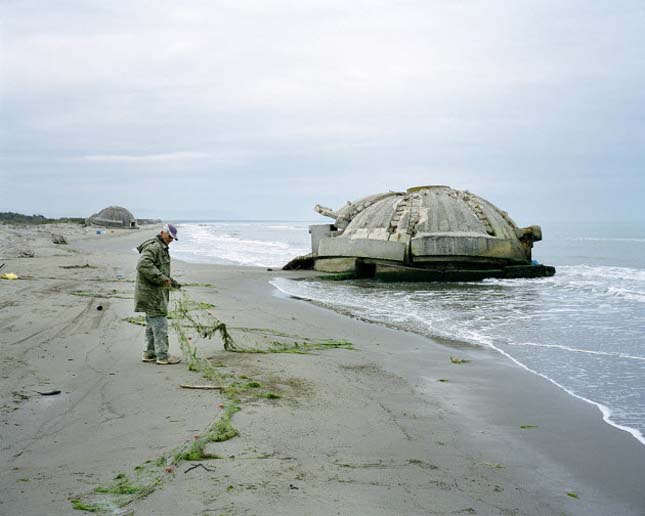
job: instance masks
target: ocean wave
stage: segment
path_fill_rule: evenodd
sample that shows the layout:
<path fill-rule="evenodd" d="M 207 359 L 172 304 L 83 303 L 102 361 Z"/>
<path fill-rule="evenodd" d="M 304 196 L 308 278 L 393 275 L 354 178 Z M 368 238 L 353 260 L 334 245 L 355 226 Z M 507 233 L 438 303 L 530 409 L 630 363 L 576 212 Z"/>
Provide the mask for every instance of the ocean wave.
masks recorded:
<path fill-rule="evenodd" d="M 645 238 L 633 237 L 620 238 L 614 237 L 613 238 L 607 237 L 571 237 L 564 239 L 570 241 L 576 241 L 599 242 L 626 242 L 641 243 L 645 243 Z"/>
<path fill-rule="evenodd" d="M 557 344 L 547 344 L 528 342 L 517 343 L 515 342 L 510 342 L 506 345 L 518 347 L 534 347 L 556 349 L 571 352 L 605 356 L 627 359 L 645 361 L 645 357 L 617 352 L 596 351 L 594 350 L 583 349 Z"/>
<path fill-rule="evenodd" d="M 281 230 L 296 231 L 308 231 L 308 226 L 301 226 L 282 224 L 284 225 L 278 224 L 276 225 L 269 225 L 263 226 L 269 229 L 274 230 L 278 230 L 283 231 Z"/>
<path fill-rule="evenodd" d="M 201 242 L 199 237 L 195 237 L 195 241 L 198 243 L 209 243 L 213 244 L 217 243 L 227 245 L 233 245 L 241 249 L 247 247 L 251 249 L 259 247 L 278 249 L 289 249 L 290 247 L 288 243 L 281 241 L 260 240 L 246 239 L 234 234 L 224 233 L 217 235 L 209 235 L 202 237 Z"/>
<path fill-rule="evenodd" d="M 608 289 L 608 293 L 609 295 L 628 300 L 643 303 L 645 303 L 645 292 L 639 292 L 622 288 L 610 286 Z"/>
<path fill-rule="evenodd" d="M 289 242 L 280 238 L 279 232 L 275 230 L 269 231 L 266 224 L 233 222 L 231 223 L 192 224 L 186 224 L 179 228 L 183 237 L 172 246 L 171 253 L 178 258 L 187 261 L 203 263 L 212 263 L 235 264 L 247 266 L 280 267 L 287 263 L 294 257 L 308 252 L 308 248 L 304 247 L 306 240 L 306 236 L 301 237 L 302 242 Z"/>
<path fill-rule="evenodd" d="M 611 279 L 625 280 L 645 282 L 645 269 L 640 269 L 627 267 L 601 266 L 576 265 L 574 266 L 558 266 L 556 275 L 553 278 L 564 275 L 568 277 L 576 276 L 588 278 L 593 278 L 606 280 Z"/>

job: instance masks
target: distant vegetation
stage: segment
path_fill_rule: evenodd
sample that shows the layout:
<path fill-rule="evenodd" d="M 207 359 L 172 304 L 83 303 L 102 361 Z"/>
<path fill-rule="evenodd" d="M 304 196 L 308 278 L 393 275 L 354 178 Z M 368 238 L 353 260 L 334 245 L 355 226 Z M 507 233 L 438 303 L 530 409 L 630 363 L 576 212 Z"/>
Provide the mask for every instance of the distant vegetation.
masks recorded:
<path fill-rule="evenodd" d="M 72 223 L 85 224 L 85 219 L 83 218 L 66 217 L 55 219 L 51 219 L 39 214 L 28 215 L 12 212 L 0 212 L 0 222 L 28 224 L 40 224 L 63 223 Z"/>

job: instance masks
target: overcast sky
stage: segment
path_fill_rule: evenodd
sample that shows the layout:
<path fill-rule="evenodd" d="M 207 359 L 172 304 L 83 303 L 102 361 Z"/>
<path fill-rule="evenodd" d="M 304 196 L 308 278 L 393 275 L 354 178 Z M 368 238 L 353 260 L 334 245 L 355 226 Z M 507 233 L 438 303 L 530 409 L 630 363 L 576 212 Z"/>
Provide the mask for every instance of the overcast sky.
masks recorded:
<path fill-rule="evenodd" d="M 425 184 L 443 184 L 477 193 L 506 210 L 521 224 L 537 224 L 550 219 L 645 220 L 645 1 L 590 0 L 409 0 L 345 0 L 63 1 L 0 0 L 0 210 L 60 216 L 87 216 L 110 204 L 124 205 L 138 217 L 315 219 L 315 202 L 334 208 L 367 194 Z"/>

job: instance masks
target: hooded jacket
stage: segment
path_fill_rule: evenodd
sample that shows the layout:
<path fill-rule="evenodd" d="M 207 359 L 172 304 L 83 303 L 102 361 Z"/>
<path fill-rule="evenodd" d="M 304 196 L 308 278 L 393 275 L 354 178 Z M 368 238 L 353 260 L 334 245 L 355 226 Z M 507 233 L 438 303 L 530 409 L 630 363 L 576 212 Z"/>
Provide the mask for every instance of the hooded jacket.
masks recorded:
<path fill-rule="evenodd" d="M 135 312 L 144 312 L 150 316 L 166 316 L 168 312 L 169 289 L 164 283 L 170 278 L 170 255 L 167 245 L 158 234 L 156 237 L 145 241 L 137 247 L 140 257 L 137 264 L 137 275 L 135 287 Z"/>

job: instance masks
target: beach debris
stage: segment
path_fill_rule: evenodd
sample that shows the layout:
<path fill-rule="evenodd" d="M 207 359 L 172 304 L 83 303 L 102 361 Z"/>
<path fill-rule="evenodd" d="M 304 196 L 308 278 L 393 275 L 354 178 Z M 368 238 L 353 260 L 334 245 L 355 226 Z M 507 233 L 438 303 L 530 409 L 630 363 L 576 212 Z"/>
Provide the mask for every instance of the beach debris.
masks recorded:
<path fill-rule="evenodd" d="M 292 490 L 299 490 L 300 488 L 296 486 L 295 485 L 290 483 L 289 485 L 289 489 Z"/>
<path fill-rule="evenodd" d="M 93 504 L 89 504 L 83 503 L 79 498 L 74 498 L 69 500 L 72 505 L 72 508 L 76 510 L 88 512 L 98 512 L 101 508 L 100 506 Z"/>
<path fill-rule="evenodd" d="M 539 427 L 536 425 L 522 425 L 521 424 L 520 429 L 534 429 Z"/>
<path fill-rule="evenodd" d="M 191 466 L 184 471 L 184 475 L 185 474 L 197 468 L 201 468 L 209 472 L 215 472 L 216 470 L 215 468 L 211 468 L 201 463 L 198 463 Z"/>
<path fill-rule="evenodd" d="M 46 391 L 32 390 L 35 392 L 39 394 L 44 396 L 48 396 L 57 395 L 61 393 L 61 390 L 55 389 L 53 390 Z"/>
<path fill-rule="evenodd" d="M 83 265 L 63 265 L 59 266 L 60 268 L 67 269 L 78 269 L 91 268 L 93 269 L 98 267 L 91 265 L 87 263 Z"/>
<path fill-rule="evenodd" d="M 450 358 L 451 363 L 454 364 L 465 364 L 470 362 L 470 360 L 466 359 L 464 359 L 454 356 L 451 355 Z"/>
<path fill-rule="evenodd" d="M 19 276 L 14 273 L 2 273 L 4 274 L 0 275 L 0 279 L 10 280 L 14 280 L 19 279 Z"/>
<path fill-rule="evenodd" d="M 32 258 L 35 256 L 35 252 L 33 250 L 29 249 L 23 249 L 18 251 L 18 257 L 23 258 Z"/>
<path fill-rule="evenodd" d="M 0 271 L 3 267 L 4 269 L 5 263 L 2 263 L 1 265 L 0 263 Z"/>
<path fill-rule="evenodd" d="M 90 291 L 75 290 L 70 292 L 71 295 L 82 297 L 99 298 L 105 299 L 109 298 L 132 299 L 132 296 L 126 295 L 122 293 L 115 289 L 112 289 L 108 291 L 102 291 L 98 292 Z"/>
<path fill-rule="evenodd" d="M 498 463 L 485 462 L 481 462 L 481 465 L 488 467 L 498 469 L 502 469 L 506 467 L 502 464 Z"/>
<path fill-rule="evenodd" d="M 68 243 L 64 235 L 55 233 L 51 233 L 51 239 L 54 244 L 61 245 L 68 245 Z"/>
<path fill-rule="evenodd" d="M 225 387 L 214 385 L 205 384 L 203 385 L 181 384 L 180 385 L 181 388 L 189 389 L 206 390 L 220 390 L 224 388 Z"/>
<path fill-rule="evenodd" d="M 283 270 L 309 270 L 314 268 L 314 257 L 313 253 L 309 253 L 309 254 L 298 256 L 289 261 L 283 268 Z"/>
<path fill-rule="evenodd" d="M 103 310 L 103 306 L 101 305 L 97 305 L 96 309 L 97 311 L 101 311 Z"/>
<path fill-rule="evenodd" d="M 12 391 L 13 396 L 18 400 L 22 400 L 22 401 L 30 399 L 30 396 L 22 392 L 18 391 Z"/>
<path fill-rule="evenodd" d="M 548 277 L 555 274 L 555 267 L 532 263 L 532 245 L 542 239 L 542 231 L 538 225 L 519 228 L 506 212 L 477 195 L 442 185 L 413 186 L 402 192 L 391 191 L 367 196 L 334 210 L 318 205 L 314 207 L 315 212 L 333 219 L 332 224 L 316 224 L 308 227 L 311 238 L 311 254 L 295 258 L 283 268 L 288 270 L 304 268 L 333 273 L 350 273 L 359 278 L 375 277 L 379 279 L 397 281 L 479 281 L 486 278 Z"/>
<path fill-rule="evenodd" d="M 567 492 L 567 496 L 568 496 L 575 499 L 579 499 L 579 495 L 577 493 L 573 492 Z"/>
<path fill-rule="evenodd" d="M 435 470 L 439 468 L 433 464 L 430 463 L 419 459 L 408 459 L 408 464 L 413 465 L 415 465 L 423 469 Z"/>

